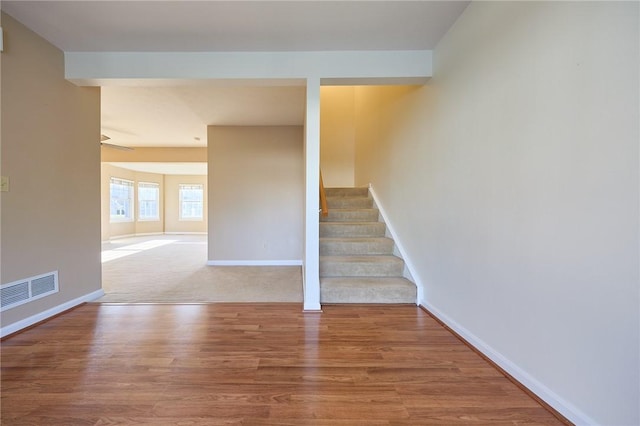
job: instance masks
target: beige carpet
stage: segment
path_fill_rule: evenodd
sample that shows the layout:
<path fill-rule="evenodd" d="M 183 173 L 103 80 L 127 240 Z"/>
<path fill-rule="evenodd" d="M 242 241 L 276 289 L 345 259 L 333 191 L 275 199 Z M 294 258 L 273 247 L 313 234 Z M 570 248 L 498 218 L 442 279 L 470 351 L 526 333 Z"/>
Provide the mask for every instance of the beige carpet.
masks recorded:
<path fill-rule="evenodd" d="M 106 295 L 95 302 L 136 303 L 152 302 L 165 303 L 224 302 L 302 302 L 302 283 L 301 266 L 207 266 L 207 237 L 203 235 L 158 235 L 153 236 L 119 239 L 104 243 L 102 250 L 103 262 L 102 281 Z"/>

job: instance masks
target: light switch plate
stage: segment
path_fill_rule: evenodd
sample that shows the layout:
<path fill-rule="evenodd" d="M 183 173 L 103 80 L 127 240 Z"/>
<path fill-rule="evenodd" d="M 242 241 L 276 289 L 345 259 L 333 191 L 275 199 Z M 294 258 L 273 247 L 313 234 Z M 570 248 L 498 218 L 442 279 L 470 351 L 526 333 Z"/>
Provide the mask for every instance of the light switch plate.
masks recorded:
<path fill-rule="evenodd" d="M 9 177 L 7 176 L 1 176 L 0 181 L 0 192 L 8 192 L 9 190 Z"/>

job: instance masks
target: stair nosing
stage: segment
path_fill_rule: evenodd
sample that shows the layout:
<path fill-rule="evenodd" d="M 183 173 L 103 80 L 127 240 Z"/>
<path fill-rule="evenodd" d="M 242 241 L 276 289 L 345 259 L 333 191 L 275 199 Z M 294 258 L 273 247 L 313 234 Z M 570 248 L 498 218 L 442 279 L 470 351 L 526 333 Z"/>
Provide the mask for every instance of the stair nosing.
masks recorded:
<path fill-rule="evenodd" d="M 319 256 L 320 262 L 324 261 L 332 262 L 343 261 L 347 262 L 349 261 L 353 262 L 362 260 L 363 261 L 369 261 L 376 258 L 384 262 L 392 262 L 396 263 L 400 262 L 404 262 L 404 260 L 397 256 L 393 255 L 362 255 L 325 255 Z"/>
<path fill-rule="evenodd" d="M 381 242 L 385 242 L 389 241 L 393 242 L 393 239 L 383 236 L 370 237 L 362 236 L 358 236 L 354 237 L 321 237 L 318 239 L 322 242 Z"/>

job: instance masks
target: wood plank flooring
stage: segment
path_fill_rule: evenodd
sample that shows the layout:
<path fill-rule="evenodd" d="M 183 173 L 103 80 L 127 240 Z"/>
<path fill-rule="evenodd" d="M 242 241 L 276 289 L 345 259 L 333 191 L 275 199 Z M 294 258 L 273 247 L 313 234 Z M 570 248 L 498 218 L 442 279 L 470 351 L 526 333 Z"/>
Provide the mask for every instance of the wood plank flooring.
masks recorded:
<path fill-rule="evenodd" d="M 407 305 L 385 306 L 323 306 L 324 313 L 303 313 L 299 304 L 112 305 L 86 304 L 36 327 L 3 340 L 1 347 L 1 424 L 6 425 L 110 425 L 120 424 L 187 425 L 440 425 L 467 424 L 490 425 L 553 425 L 562 423 L 419 308 Z"/>

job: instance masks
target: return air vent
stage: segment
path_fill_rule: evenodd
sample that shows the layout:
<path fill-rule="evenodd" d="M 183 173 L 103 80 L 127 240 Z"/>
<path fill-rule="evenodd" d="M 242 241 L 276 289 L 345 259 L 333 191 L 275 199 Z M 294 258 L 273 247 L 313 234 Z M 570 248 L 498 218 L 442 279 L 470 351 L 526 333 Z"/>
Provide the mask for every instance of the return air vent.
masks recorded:
<path fill-rule="evenodd" d="M 58 283 L 58 271 L 40 275 L 23 280 L 17 281 L 0 286 L 0 312 L 46 296 L 55 293 L 59 292 Z"/>
<path fill-rule="evenodd" d="M 0 289 L 1 299 L 1 305 L 2 309 L 9 306 L 23 303 L 29 300 L 30 297 L 29 292 L 29 281 L 23 281 L 4 286 Z"/>

